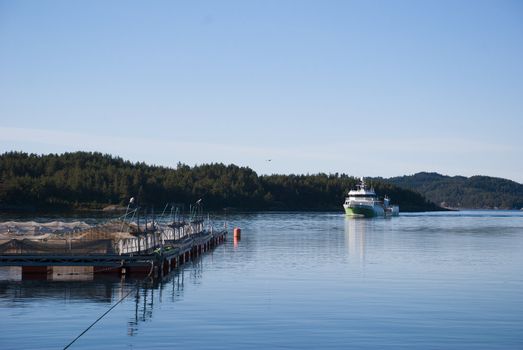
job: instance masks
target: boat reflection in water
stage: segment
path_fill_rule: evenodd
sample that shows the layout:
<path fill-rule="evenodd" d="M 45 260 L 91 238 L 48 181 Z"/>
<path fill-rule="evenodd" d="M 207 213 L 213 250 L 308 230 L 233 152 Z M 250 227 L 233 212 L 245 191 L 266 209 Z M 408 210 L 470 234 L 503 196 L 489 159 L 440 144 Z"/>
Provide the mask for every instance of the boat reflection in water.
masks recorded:
<path fill-rule="evenodd" d="M 351 261 L 358 261 L 364 264 L 365 260 L 366 244 L 366 239 L 365 234 L 367 226 L 372 222 L 363 218 L 358 218 L 347 216 L 345 218 L 345 239 L 347 247 L 348 254 Z"/>

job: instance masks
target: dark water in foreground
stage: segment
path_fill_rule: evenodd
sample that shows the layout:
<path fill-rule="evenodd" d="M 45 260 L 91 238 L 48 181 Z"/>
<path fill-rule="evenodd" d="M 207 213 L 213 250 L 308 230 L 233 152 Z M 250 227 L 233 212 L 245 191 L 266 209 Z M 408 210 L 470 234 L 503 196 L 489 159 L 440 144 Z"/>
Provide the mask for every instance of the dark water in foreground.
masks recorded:
<path fill-rule="evenodd" d="M 135 282 L 116 278 L 82 282 L 0 281 L 0 349 L 58 349 L 66 345 L 129 291 L 130 295 L 74 344 L 70 349 L 172 349 L 347 349 L 523 349 L 523 212 L 473 211 L 452 213 L 405 215 L 389 219 L 347 219 L 343 215 L 319 213 L 252 214 L 233 217 L 231 223 L 242 228 L 242 239 L 236 246 L 231 236 L 226 244 L 168 276 L 164 281 L 135 289 Z M 0 279 L 9 278 L 7 271 L 0 271 Z"/>

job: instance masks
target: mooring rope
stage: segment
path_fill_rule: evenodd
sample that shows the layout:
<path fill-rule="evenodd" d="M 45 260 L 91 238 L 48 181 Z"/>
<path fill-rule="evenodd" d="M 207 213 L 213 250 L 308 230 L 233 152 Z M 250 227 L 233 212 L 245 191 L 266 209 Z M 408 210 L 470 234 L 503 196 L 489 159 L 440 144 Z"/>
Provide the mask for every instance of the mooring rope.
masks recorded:
<path fill-rule="evenodd" d="M 86 333 L 97 323 L 110 312 L 126 298 L 134 291 L 140 287 L 142 283 L 150 277 L 152 273 L 154 267 L 154 263 L 151 264 L 151 269 L 148 275 L 141 281 L 137 282 L 136 286 L 134 288 L 130 289 L 128 293 L 125 295 L 112 306 L 92 323 L 82 332 L 79 335 L 63 348 L 63 350 L 67 349 L 81 337 Z"/>

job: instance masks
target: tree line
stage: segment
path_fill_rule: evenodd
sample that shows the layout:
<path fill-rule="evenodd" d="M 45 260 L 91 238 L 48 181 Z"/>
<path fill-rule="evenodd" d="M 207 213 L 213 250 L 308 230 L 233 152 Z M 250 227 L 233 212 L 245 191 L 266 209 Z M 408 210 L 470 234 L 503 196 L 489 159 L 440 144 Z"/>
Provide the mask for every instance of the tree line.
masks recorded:
<path fill-rule="evenodd" d="M 40 155 L 21 152 L 8 152 L 0 155 L 0 207 L 7 209 L 99 209 L 110 204 L 126 205 L 131 197 L 135 197 L 140 205 L 161 207 L 169 202 L 190 204 L 202 198 L 206 210 L 220 210 L 226 207 L 241 210 L 291 210 L 340 211 L 345 195 L 359 182 L 357 178 L 345 174 L 279 175 L 259 175 L 248 167 L 215 163 L 192 166 L 180 163 L 174 168 L 146 164 L 142 162 L 134 163 L 106 154 L 86 152 Z M 400 205 L 401 211 L 424 211 L 441 209 L 418 193 L 400 188 L 392 184 L 373 179 L 369 182 L 380 196 L 387 195 L 392 198 L 392 203 Z"/>

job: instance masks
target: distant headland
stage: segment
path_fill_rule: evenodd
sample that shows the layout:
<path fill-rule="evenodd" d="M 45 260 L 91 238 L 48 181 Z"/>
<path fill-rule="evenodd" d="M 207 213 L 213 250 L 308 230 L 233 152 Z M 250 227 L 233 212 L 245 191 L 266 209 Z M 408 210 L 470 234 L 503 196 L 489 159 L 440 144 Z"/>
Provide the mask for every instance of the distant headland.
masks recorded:
<path fill-rule="evenodd" d="M 413 190 L 421 194 L 434 203 L 446 208 L 465 209 L 519 209 L 523 208 L 523 185 L 519 183 L 507 179 L 485 176 L 473 176 L 469 177 L 459 176 L 447 176 L 431 172 L 422 172 L 409 176 L 394 177 L 382 180 L 403 188 Z"/>

